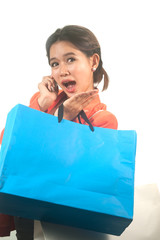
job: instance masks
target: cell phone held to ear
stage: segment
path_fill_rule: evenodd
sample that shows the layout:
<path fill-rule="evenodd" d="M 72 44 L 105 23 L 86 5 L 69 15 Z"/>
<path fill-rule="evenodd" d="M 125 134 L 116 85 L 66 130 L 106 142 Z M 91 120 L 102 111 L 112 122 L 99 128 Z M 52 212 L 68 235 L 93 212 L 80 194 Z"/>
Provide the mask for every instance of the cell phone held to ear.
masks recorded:
<path fill-rule="evenodd" d="M 54 80 L 54 89 L 58 94 L 59 88 L 57 82 Z"/>
<path fill-rule="evenodd" d="M 51 90 L 49 91 L 54 92 L 58 93 L 59 92 L 59 88 L 57 83 L 54 79 L 54 84 L 55 85 L 51 86 Z"/>

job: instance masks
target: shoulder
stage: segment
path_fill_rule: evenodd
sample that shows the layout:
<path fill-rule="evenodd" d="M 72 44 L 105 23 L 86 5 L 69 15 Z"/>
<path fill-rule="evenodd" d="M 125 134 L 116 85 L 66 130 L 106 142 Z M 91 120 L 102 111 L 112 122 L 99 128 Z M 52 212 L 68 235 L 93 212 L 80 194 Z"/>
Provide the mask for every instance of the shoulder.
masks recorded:
<path fill-rule="evenodd" d="M 102 110 L 99 110 L 92 115 L 89 119 L 93 125 L 93 126 L 105 128 L 117 129 L 118 127 L 118 123 L 117 119 L 114 114 L 113 114 L 110 112 L 106 110 L 100 109 Z"/>
<path fill-rule="evenodd" d="M 31 97 L 29 107 L 40 111 L 40 108 L 38 103 L 38 99 L 40 95 L 40 92 L 37 92 Z"/>
<path fill-rule="evenodd" d="M 112 112 L 107 111 L 107 107 L 106 104 L 102 103 L 100 100 L 100 98 L 98 94 L 97 97 L 90 103 L 86 109 L 86 114 L 93 126 L 98 127 L 106 128 L 117 129 L 118 127 L 118 123 L 117 119 L 114 114 L 110 113 Z"/>
<path fill-rule="evenodd" d="M 37 98 L 38 100 L 39 95 L 40 97 L 40 92 L 35 92 L 37 93 L 34 93 L 30 100 L 30 104 L 33 103 Z"/>

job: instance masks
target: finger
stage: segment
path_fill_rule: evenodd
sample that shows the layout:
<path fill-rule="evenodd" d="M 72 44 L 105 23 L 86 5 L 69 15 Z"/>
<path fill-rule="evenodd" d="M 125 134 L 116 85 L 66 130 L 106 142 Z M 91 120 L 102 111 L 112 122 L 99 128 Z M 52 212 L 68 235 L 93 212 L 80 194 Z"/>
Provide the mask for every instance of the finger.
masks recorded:
<path fill-rule="evenodd" d="M 83 99 L 86 98 L 90 97 L 91 96 L 99 94 L 98 93 L 98 91 L 96 90 L 90 90 L 92 91 L 88 91 L 86 92 L 80 93 L 78 97 Z"/>
<path fill-rule="evenodd" d="M 89 90 L 91 91 L 84 92 L 77 94 L 79 97 L 86 97 L 94 95 L 98 93 L 98 90 Z"/>
<path fill-rule="evenodd" d="M 50 76 L 45 76 L 42 78 L 42 82 L 48 83 L 46 82 L 50 81 L 53 85 L 54 83 L 54 79 Z"/>
<path fill-rule="evenodd" d="M 54 88 L 55 87 L 51 86 L 51 90 L 49 91 L 54 92 Z"/>
<path fill-rule="evenodd" d="M 95 89 L 85 92 L 90 95 L 93 95 L 98 93 L 100 91 L 98 89 Z"/>
<path fill-rule="evenodd" d="M 90 96 L 87 98 L 81 100 L 81 104 L 82 108 L 83 108 L 88 105 L 91 101 L 97 97 L 97 95 L 93 94 L 95 95 Z"/>
<path fill-rule="evenodd" d="M 93 96 L 97 96 L 98 92 L 98 91 L 93 90 L 91 91 L 85 92 L 77 94 L 78 95 L 73 96 L 73 101 L 74 101 L 79 104 L 83 104 L 84 101 L 85 103 L 85 101 Z"/>
<path fill-rule="evenodd" d="M 76 101 L 74 102 L 80 103 L 84 101 L 88 98 L 90 97 L 98 94 L 98 91 L 96 90 L 91 90 L 91 91 L 79 93 L 70 98 L 71 100 L 72 101 Z"/>
<path fill-rule="evenodd" d="M 97 95 L 93 95 L 95 96 L 92 96 L 86 99 L 87 100 L 81 103 L 82 109 L 84 108 L 92 101 L 97 97 Z"/>
<path fill-rule="evenodd" d="M 50 79 L 45 78 L 45 79 L 42 80 L 42 83 L 46 86 L 49 91 L 52 91 L 53 83 Z"/>
<path fill-rule="evenodd" d="M 44 82 L 40 82 L 38 85 L 39 90 L 43 92 L 46 91 L 50 91 L 49 87 L 48 82 L 46 82 L 42 81 Z"/>
<path fill-rule="evenodd" d="M 42 79 L 42 81 L 49 80 L 52 82 L 55 80 L 50 76 L 44 76 Z"/>
<path fill-rule="evenodd" d="M 52 87 L 53 84 L 49 79 L 47 84 L 49 85 L 47 86 L 49 91 L 52 92 L 53 89 L 54 91 L 53 85 Z"/>

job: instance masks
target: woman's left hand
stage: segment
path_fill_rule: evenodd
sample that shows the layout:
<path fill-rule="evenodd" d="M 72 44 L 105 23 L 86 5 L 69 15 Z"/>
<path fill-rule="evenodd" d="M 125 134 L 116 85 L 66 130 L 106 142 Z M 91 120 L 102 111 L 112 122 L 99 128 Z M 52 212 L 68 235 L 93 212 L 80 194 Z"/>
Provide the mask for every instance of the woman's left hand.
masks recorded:
<path fill-rule="evenodd" d="M 76 94 L 68 99 L 63 103 L 64 107 L 64 109 L 63 118 L 67 120 L 72 120 L 78 115 L 80 111 L 86 107 L 97 95 L 98 94 L 98 90 L 91 90 L 89 91 Z M 56 110 L 55 115 L 57 116 L 58 114 L 58 110 Z"/>

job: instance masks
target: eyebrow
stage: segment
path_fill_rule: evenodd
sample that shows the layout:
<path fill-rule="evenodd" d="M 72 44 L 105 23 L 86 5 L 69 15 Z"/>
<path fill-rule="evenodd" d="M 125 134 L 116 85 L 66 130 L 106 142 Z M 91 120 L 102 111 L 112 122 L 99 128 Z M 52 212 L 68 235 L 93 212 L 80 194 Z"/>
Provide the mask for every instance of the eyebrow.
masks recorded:
<path fill-rule="evenodd" d="M 71 55 L 75 55 L 73 56 L 77 55 L 73 52 L 69 52 L 65 54 L 62 56 L 64 57 Z M 56 59 L 56 57 L 52 57 L 54 58 L 51 58 L 49 62 L 51 62 L 51 61 Z"/>

